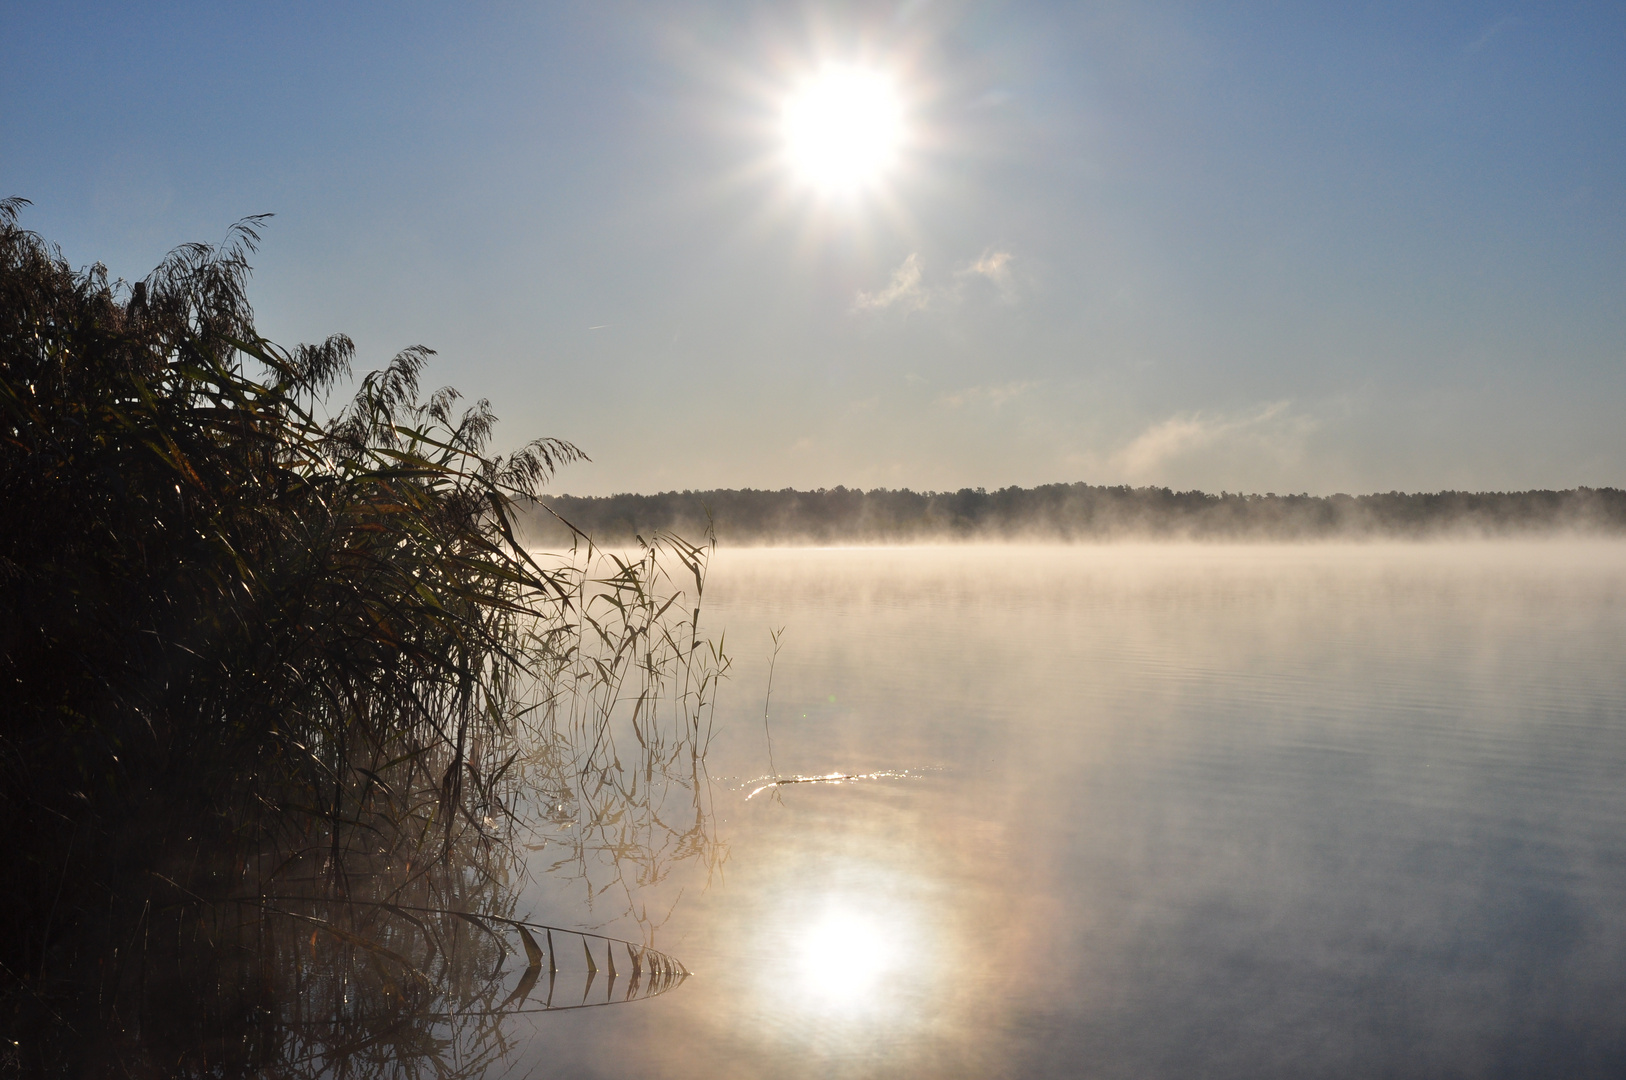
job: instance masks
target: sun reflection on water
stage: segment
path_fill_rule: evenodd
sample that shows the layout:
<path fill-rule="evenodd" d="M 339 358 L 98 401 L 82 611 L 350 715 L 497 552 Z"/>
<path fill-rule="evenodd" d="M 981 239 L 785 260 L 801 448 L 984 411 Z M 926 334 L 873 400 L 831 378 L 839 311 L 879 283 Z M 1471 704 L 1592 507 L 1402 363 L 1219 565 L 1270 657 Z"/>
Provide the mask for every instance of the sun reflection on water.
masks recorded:
<path fill-rule="evenodd" d="M 918 1026 L 936 989 L 935 958 L 941 955 L 936 921 L 925 895 L 930 886 L 883 868 L 869 876 L 849 866 L 836 874 L 845 881 L 828 881 L 825 890 L 798 897 L 778 909 L 774 918 L 762 927 L 762 955 L 778 955 L 786 962 L 762 967 L 755 986 L 771 1027 L 822 1043 L 828 1039 L 851 1040 L 849 1050 L 886 1031 L 889 1037 Z"/>
<path fill-rule="evenodd" d="M 847 907 L 835 907 L 807 928 L 800 945 L 798 974 L 807 991 L 822 1003 L 851 1006 L 862 1005 L 898 963 L 896 935 L 888 933 L 878 919 Z"/>

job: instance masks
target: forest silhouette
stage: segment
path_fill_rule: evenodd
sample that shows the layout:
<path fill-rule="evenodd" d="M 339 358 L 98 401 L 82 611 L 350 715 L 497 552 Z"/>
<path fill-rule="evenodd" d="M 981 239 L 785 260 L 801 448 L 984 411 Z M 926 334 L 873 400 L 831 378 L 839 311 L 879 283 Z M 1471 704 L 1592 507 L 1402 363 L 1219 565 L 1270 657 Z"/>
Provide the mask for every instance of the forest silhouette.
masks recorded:
<path fill-rule="evenodd" d="M 1065 542 L 1142 539 L 1228 541 L 1276 541 L 1456 538 L 1572 533 L 1617 535 L 1626 531 L 1626 490 L 1582 487 L 1560 491 L 1400 493 L 1344 495 L 1206 493 L 1158 487 L 1098 486 L 1076 483 L 919 493 L 908 489 L 710 490 L 586 497 L 548 494 L 528 518 L 537 536 L 558 538 L 561 517 L 604 543 L 633 543 L 662 529 L 693 535 L 710 528 L 724 544 L 826 544 L 991 541 Z"/>

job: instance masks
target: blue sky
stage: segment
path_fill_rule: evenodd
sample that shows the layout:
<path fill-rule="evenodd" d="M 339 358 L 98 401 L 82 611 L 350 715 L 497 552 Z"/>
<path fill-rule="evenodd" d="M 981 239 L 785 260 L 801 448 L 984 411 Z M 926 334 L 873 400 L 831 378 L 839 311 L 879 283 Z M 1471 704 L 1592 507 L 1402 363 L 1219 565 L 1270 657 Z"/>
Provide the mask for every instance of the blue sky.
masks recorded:
<path fill-rule="evenodd" d="M 493 400 L 510 445 L 544 433 L 572 439 L 594 458 L 555 483 L 571 493 L 723 486 L 989 487 L 1077 480 L 1264 492 L 1626 485 L 1626 10 L 1619 5 L 1006 3 L 741 4 L 656 1 L 620 4 L 0 4 L 0 192 L 34 200 L 25 220 L 81 264 L 98 258 L 127 279 L 142 276 L 176 242 L 219 238 L 237 217 L 272 211 L 253 288 L 263 331 L 285 344 L 349 331 L 368 367 L 417 342 L 440 351 L 431 379 Z M 884 73 L 903 100 L 907 136 L 894 168 L 858 197 L 829 198 L 803 184 L 783 163 L 779 110 L 801 80 L 833 63 Z"/>

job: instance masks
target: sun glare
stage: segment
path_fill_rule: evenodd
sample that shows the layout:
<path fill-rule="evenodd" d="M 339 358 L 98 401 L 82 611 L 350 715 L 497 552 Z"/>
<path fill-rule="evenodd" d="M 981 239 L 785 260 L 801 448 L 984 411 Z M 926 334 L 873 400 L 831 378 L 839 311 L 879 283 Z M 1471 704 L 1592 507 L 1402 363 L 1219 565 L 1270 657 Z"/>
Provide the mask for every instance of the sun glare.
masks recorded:
<path fill-rule="evenodd" d="M 855 912 L 837 909 L 807 928 L 801 941 L 800 962 L 801 981 L 807 990 L 829 1003 L 855 1003 L 864 1000 L 879 979 L 893 967 L 896 961 L 892 944 L 877 924 Z"/>
<path fill-rule="evenodd" d="M 904 106 L 896 86 L 890 78 L 873 70 L 846 67 L 828 69 L 806 83 L 784 103 L 783 132 L 791 168 L 802 180 L 829 194 L 850 193 L 875 185 L 895 165 L 904 141 Z"/>

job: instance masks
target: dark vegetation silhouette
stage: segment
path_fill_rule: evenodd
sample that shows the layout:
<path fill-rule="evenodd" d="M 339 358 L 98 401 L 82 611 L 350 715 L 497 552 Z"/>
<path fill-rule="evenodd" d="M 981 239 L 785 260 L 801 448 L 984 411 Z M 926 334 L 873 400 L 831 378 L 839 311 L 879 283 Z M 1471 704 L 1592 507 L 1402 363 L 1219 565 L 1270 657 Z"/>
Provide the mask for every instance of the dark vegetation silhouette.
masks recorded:
<path fill-rule="evenodd" d="M 1069 484 L 917 493 L 906 489 L 710 490 L 586 497 L 550 494 L 531 513 L 528 525 L 537 536 L 558 536 L 556 514 L 605 543 L 631 543 L 658 530 L 714 529 L 720 542 L 738 544 L 916 543 L 950 541 L 1011 541 L 1068 542 L 1135 539 L 1179 539 L 1221 541 L 1471 537 L 1573 532 L 1616 535 L 1626 533 L 1626 490 L 1584 487 L 1565 491 L 1399 493 L 1330 496 L 1181 492 L 1160 488 Z"/>
<path fill-rule="evenodd" d="M 696 631 L 707 548 L 654 532 L 636 556 L 607 556 L 569 528 L 569 552 L 540 557 L 516 539 L 517 506 L 533 507 L 554 470 L 584 456 L 563 440 L 541 439 L 506 457 L 487 452 L 495 417 L 484 400 L 460 410 L 455 390 L 419 394 L 429 349 L 412 346 L 361 380 L 352 401 L 326 414 L 327 395 L 348 379 L 355 348 L 344 335 L 286 350 L 258 333 L 245 289 L 262 219 L 240 221 L 223 245 L 178 247 L 147 279 L 126 287 L 99 265 L 75 272 L 52 245 L 18 225 L 25 200 L 0 200 L 0 826 L 6 839 L 7 886 L 0 893 L 0 1071 L 126 1075 L 368 1075 L 420 1070 L 443 1075 L 482 1056 L 448 1031 L 451 1016 L 474 1024 L 491 1053 L 503 1053 L 498 1015 L 542 1000 L 535 987 L 609 946 L 524 920 L 513 908 L 517 845 L 560 844 L 557 862 L 600 898 L 619 880 L 645 940 L 624 942 L 616 1001 L 672 986 L 682 965 L 649 947 L 655 922 L 637 911 L 629 882 L 658 883 L 676 858 L 721 859 L 705 802 L 703 723 L 727 660 Z"/>

